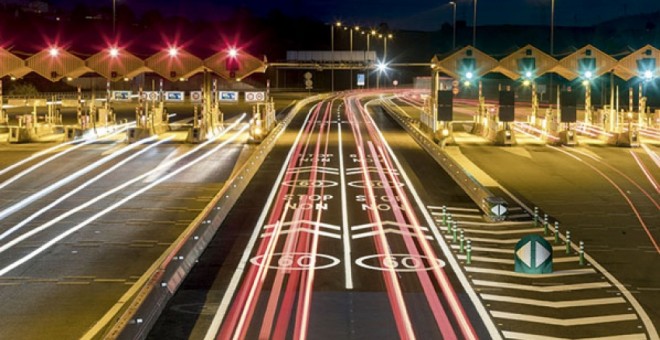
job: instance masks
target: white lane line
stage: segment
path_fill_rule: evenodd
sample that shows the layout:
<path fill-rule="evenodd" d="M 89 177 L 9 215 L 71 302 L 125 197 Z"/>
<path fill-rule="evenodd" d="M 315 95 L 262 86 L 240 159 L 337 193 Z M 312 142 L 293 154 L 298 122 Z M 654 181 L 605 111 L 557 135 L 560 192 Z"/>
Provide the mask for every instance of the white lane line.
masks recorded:
<path fill-rule="evenodd" d="M 506 244 L 515 244 L 521 240 L 519 239 L 500 239 L 484 238 L 480 238 L 470 237 L 469 239 L 473 242 L 483 242 L 487 243 Z M 543 238 L 549 241 L 554 241 L 554 237 L 545 237 Z"/>
<path fill-rule="evenodd" d="M 606 288 L 610 288 L 611 284 L 607 282 L 597 282 L 574 284 L 565 284 L 550 286 L 537 286 L 518 284 L 507 282 L 480 280 L 472 280 L 473 284 L 480 286 L 501 288 L 545 293 L 570 291 L 577 290 L 597 289 Z"/>
<path fill-rule="evenodd" d="M 281 231 L 271 232 L 261 234 L 261 238 L 269 237 L 275 234 L 286 234 L 305 233 L 327 237 L 337 239 L 341 239 L 341 235 L 335 234 L 328 232 L 317 230 L 312 229 L 314 228 L 308 228 L 302 227 L 304 228 L 298 228 Z"/>
<path fill-rule="evenodd" d="M 526 340 L 530 339 L 541 340 L 571 340 L 568 338 L 564 338 L 552 337 L 535 334 L 522 333 L 518 332 L 503 331 L 503 335 L 508 339 L 519 340 Z M 584 338 L 580 338 L 580 340 L 647 340 L 646 334 L 640 333 L 639 334 L 635 334 L 619 335 L 606 337 Z"/>
<path fill-rule="evenodd" d="M 490 301 L 494 301 L 535 306 L 539 306 L 557 309 L 564 308 L 580 307 L 626 303 L 626 300 L 621 297 L 602 298 L 562 301 L 548 301 L 536 299 L 520 298 L 511 296 L 507 296 L 488 294 L 481 294 L 482 299 Z"/>
<path fill-rule="evenodd" d="M 452 219 L 457 218 L 462 218 L 479 219 L 483 219 L 483 215 L 479 214 L 470 215 L 466 214 L 456 214 L 452 213 L 451 215 Z M 436 216 L 441 216 L 444 215 L 440 212 L 432 212 L 431 215 Z M 484 221 L 484 223 L 488 223 L 486 222 Z"/>
<path fill-rule="evenodd" d="M 490 257 L 474 256 L 475 255 L 471 256 L 471 261 L 474 262 L 482 262 L 491 263 L 508 264 L 512 265 L 514 264 L 514 260 L 510 259 L 503 259 Z M 460 254 L 456 257 L 461 260 L 466 260 L 466 255 L 460 255 Z"/>
<path fill-rule="evenodd" d="M 567 276 L 596 274 L 597 273 L 594 269 L 590 268 L 575 269 L 571 270 L 555 271 L 551 273 L 545 274 L 532 274 L 520 273 L 510 270 L 504 270 L 487 268 L 470 266 L 464 267 L 467 272 L 479 273 L 488 274 L 493 274 L 503 276 L 516 277 L 529 278 L 540 279 L 562 277 Z"/>
<path fill-rule="evenodd" d="M 591 317 L 586 317 L 566 319 L 562 319 L 514 313 L 495 311 L 491 311 L 491 314 L 496 318 L 523 321 L 553 325 L 558 326 L 577 326 L 626 321 L 638 320 L 637 314 L 626 314 L 610 315 Z"/>
<path fill-rule="evenodd" d="M 292 145 L 273 186 L 247 245 L 238 265 L 231 279 L 223 297 L 215 313 L 212 321 L 204 337 L 205 340 L 214 340 L 220 327 L 231 301 L 235 294 L 236 290 L 245 270 L 248 266 L 249 257 L 253 250 L 260 233 L 265 220 L 276 195 L 280 187 L 279 183 L 281 183 L 297 145 L 308 122 L 311 112 L 316 106 L 315 104 L 309 111 L 295 140 Z M 275 139 L 279 138 L 286 129 L 281 129 Z"/>
<path fill-rule="evenodd" d="M 388 229 L 377 230 L 363 233 L 355 234 L 351 237 L 354 239 L 369 237 L 377 235 L 396 234 L 418 238 L 416 234 L 399 230 L 395 228 L 386 228 Z M 424 238 L 426 239 L 433 240 L 433 237 L 429 235 L 425 235 Z"/>
<path fill-rule="evenodd" d="M 492 227 L 503 226 L 501 227 L 510 226 L 520 226 L 527 225 L 527 226 L 531 224 L 531 221 L 511 222 L 474 222 L 462 221 L 458 220 L 456 224 L 473 225 L 485 227 Z"/>
<path fill-rule="evenodd" d="M 400 224 L 395 221 L 384 221 L 379 224 L 380 223 L 370 223 L 358 225 L 349 228 L 353 231 L 366 229 L 378 226 L 391 226 L 399 228 L 400 227 L 404 227 L 408 229 L 420 229 L 424 231 L 428 231 L 429 229 L 427 227 L 423 226 L 418 226 L 407 224 Z"/>
<path fill-rule="evenodd" d="M 59 242 L 65 238 L 81 229 L 136 197 L 149 190 L 155 186 L 169 179 L 195 165 L 212 155 L 226 145 L 232 142 L 240 136 L 249 127 L 245 125 L 238 133 L 214 147 L 202 155 L 168 174 L 160 179 L 140 189 L 134 193 L 122 199 L 90 217 L 86 219 L 82 222 L 55 237 L 23 257 L 0 270 L 0 276 L 1 276 L 30 260 Z"/>
<path fill-rule="evenodd" d="M 289 221 L 281 223 L 272 224 L 266 225 L 262 228 L 267 229 L 273 229 L 277 227 L 284 227 L 294 225 L 304 225 L 317 226 L 320 228 L 325 228 L 338 231 L 342 229 L 338 226 L 316 221 L 304 220 L 299 220 L 297 221 Z"/>
<path fill-rule="evenodd" d="M 524 233 L 537 233 L 541 230 L 538 228 L 521 229 L 507 230 L 485 230 L 465 228 L 460 228 L 466 233 L 478 234 L 499 235 L 519 234 Z M 442 230 L 446 230 L 448 227 L 441 227 Z M 456 223 L 460 226 L 460 222 Z"/>
<path fill-rule="evenodd" d="M 338 142 L 340 169 L 340 181 L 342 216 L 343 242 L 344 262 L 345 284 L 345 289 L 352 290 L 354 286 L 353 282 L 352 273 L 351 247 L 350 242 L 349 223 L 348 218 L 346 184 L 345 173 L 346 171 L 343 156 L 343 137 L 341 123 L 337 123 L 338 129 Z"/>

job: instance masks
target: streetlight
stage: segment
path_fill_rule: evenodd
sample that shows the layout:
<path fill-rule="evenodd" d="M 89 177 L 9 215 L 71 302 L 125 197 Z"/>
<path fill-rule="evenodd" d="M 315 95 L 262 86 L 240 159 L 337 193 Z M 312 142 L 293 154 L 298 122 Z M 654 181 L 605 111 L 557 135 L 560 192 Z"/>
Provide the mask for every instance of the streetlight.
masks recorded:
<path fill-rule="evenodd" d="M 453 30 L 452 49 L 452 50 L 455 49 L 456 45 L 456 11 L 457 3 L 454 1 L 450 1 L 449 4 L 453 6 L 453 21 L 452 26 Z"/>
<path fill-rule="evenodd" d="M 334 34 L 335 26 L 337 27 L 341 27 L 342 23 L 338 21 L 335 23 L 330 25 L 331 33 L 331 56 L 332 60 L 331 73 L 331 92 L 334 92 L 334 65 L 335 61 L 334 44 Z"/>
<path fill-rule="evenodd" d="M 393 37 L 394 36 L 390 33 L 385 36 L 383 36 L 384 40 L 384 50 L 383 59 L 386 63 L 387 59 L 387 43 L 388 39 L 392 39 Z"/>
<path fill-rule="evenodd" d="M 116 33 L 116 0 L 113 0 L 112 3 L 113 19 L 112 23 L 113 35 L 117 34 Z"/>
<path fill-rule="evenodd" d="M 355 31 L 359 32 L 360 28 L 357 25 L 350 29 L 350 54 L 351 64 L 354 59 L 353 58 L 353 32 Z M 350 65 L 350 87 L 351 91 L 353 89 L 352 84 L 353 86 L 353 67 L 354 66 Z"/>
<path fill-rule="evenodd" d="M 476 36 L 477 16 L 477 0 L 474 0 L 473 7 L 473 41 L 472 46 L 476 48 Z"/>
<path fill-rule="evenodd" d="M 554 56 L 554 20 L 555 4 L 555 0 L 551 0 L 551 23 L 550 50 L 550 55 L 553 56 Z"/>

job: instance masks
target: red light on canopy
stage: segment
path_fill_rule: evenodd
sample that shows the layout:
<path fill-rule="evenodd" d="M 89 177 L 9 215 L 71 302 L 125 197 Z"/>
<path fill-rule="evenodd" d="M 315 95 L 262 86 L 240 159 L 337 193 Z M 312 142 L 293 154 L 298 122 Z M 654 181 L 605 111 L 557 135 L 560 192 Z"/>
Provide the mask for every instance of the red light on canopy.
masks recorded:
<path fill-rule="evenodd" d="M 119 53 L 119 52 L 118 48 L 114 47 L 110 47 L 109 49 L 109 53 L 110 57 L 114 57 L 112 58 L 118 57 Z"/>
<path fill-rule="evenodd" d="M 56 47 L 50 47 L 49 49 L 49 53 L 51 57 L 55 57 L 59 55 L 59 49 Z"/>
<path fill-rule="evenodd" d="M 176 57 L 178 54 L 178 49 L 175 47 L 171 47 L 168 49 L 168 53 L 170 57 Z"/>
<path fill-rule="evenodd" d="M 238 50 L 235 48 L 230 48 L 228 53 L 230 57 L 234 58 L 238 56 Z"/>

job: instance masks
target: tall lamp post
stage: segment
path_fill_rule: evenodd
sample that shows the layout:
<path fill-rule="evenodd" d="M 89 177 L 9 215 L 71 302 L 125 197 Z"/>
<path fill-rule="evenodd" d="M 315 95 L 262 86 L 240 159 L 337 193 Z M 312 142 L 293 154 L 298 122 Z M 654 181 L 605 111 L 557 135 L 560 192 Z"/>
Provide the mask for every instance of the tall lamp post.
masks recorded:
<path fill-rule="evenodd" d="M 474 0 L 473 5 L 473 39 L 472 46 L 476 48 L 476 36 L 477 16 L 477 0 Z"/>
<path fill-rule="evenodd" d="M 116 33 L 116 0 L 113 0 L 112 4 L 113 18 L 112 25 L 113 35 L 117 34 Z"/>
<path fill-rule="evenodd" d="M 331 35 L 331 60 L 332 58 L 331 65 L 331 92 L 334 92 L 334 66 L 335 61 L 334 44 L 334 36 L 335 26 L 340 27 L 342 26 L 341 22 L 337 21 L 337 22 L 330 25 Z"/>
<path fill-rule="evenodd" d="M 551 23 L 550 42 L 550 55 L 554 57 L 554 20 L 555 4 L 555 0 L 551 0 Z"/>
<path fill-rule="evenodd" d="M 354 30 L 359 33 L 359 26 L 356 26 L 350 29 L 350 53 L 351 63 L 352 65 L 353 59 L 353 34 Z M 353 87 L 353 66 L 351 65 L 349 63 L 350 71 L 350 88 L 352 91 Z"/>
<path fill-rule="evenodd" d="M 454 1 L 450 1 L 449 4 L 452 5 L 453 9 L 453 16 L 452 27 L 453 31 L 452 46 L 452 50 L 454 50 L 456 46 L 456 11 L 457 3 Z"/>

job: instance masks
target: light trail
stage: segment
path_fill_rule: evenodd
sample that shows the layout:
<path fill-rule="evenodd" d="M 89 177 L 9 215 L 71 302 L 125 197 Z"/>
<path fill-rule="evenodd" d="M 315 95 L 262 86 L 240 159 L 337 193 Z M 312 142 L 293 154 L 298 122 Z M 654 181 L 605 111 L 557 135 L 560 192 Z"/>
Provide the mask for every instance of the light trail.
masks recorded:
<path fill-rule="evenodd" d="M 69 142 L 60 143 L 45 150 L 40 151 L 16 163 L 15 163 L 8 167 L 0 170 L 0 176 L 16 168 L 37 158 L 54 151 L 64 146 L 80 142 L 78 141 L 67 141 Z"/>
<path fill-rule="evenodd" d="M 489 313 L 483 305 L 481 300 L 476 293 L 465 276 L 451 250 L 444 241 L 444 238 L 438 230 L 433 219 L 426 209 L 420 209 L 421 212 L 431 229 L 438 244 L 442 250 L 455 273 L 480 316 L 492 339 L 500 339 L 502 338 Z M 424 204 L 410 179 L 406 173 L 402 171 L 401 174 L 407 187 L 414 199 L 418 207 L 424 207 Z M 387 149 L 391 159 L 398 169 L 404 169 L 380 130 L 374 131 L 379 135 L 385 149 Z M 443 269 L 437 271 L 441 276 L 439 282 L 444 282 L 443 292 L 454 291 L 446 276 Z M 371 101 L 364 106 L 368 112 L 368 106 L 374 101 Z M 451 297 L 456 301 L 457 297 L 454 292 Z M 467 324 L 463 323 L 463 329 L 467 331 Z M 463 321 L 469 323 L 469 320 L 465 319 Z M 370 120 L 374 121 L 369 115 Z"/>
<path fill-rule="evenodd" d="M 396 273 L 393 268 L 388 268 L 382 273 L 394 319 L 400 338 L 407 339 L 415 339 L 414 331 L 411 322 L 403 296 L 402 290 Z M 359 123 L 348 99 L 345 100 L 346 106 L 346 112 L 354 135 L 356 139 L 357 154 L 360 161 L 360 167 L 362 171 L 362 177 L 365 184 L 365 195 L 372 207 L 376 205 L 376 200 L 368 167 L 367 159 L 363 148 L 364 144 L 362 135 L 359 129 Z M 370 211 L 368 214 L 371 222 L 375 223 L 374 228 L 377 233 L 373 240 L 377 252 L 391 258 L 392 254 L 382 226 L 382 221 L 378 213 Z M 379 159 L 374 159 L 375 163 Z"/>
<path fill-rule="evenodd" d="M 83 142 L 49 157 L 21 172 L 8 179 L 2 183 L 0 183 L 0 189 L 1 189 L 30 173 L 44 165 L 58 158 L 89 144 L 112 137 L 126 130 L 130 124 L 134 124 L 135 123 L 130 123 L 125 126 L 114 132 L 101 138 L 95 139 L 87 139 L 83 140 Z"/>
<path fill-rule="evenodd" d="M 65 185 L 95 169 L 117 157 L 148 141 L 154 140 L 151 137 L 150 139 L 146 139 L 138 143 L 132 144 L 108 155 L 67 176 L 48 186 L 36 192 L 14 204 L 0 211 L 0 220 L 1 220 L 49 194 Z M 0 241 L 4 238 L 1 234 L 0 236 Z"/>
<path fill-rule="evenodd" d="M 570 157 L 587 166 L 597 173 L 613 186 L 615 188 L 628 204 L 635 215 L 657 253 L 660 254 L 660 246 L 655 239 L 651 233 L 648 227 L 642 218 L 639 212 L 636 208 L 634 204 L 622 188 L 615 183 L 612 179 L 600 170 L 591 164 L 587 163 L 582 159 L 566 151 L 556 147 L 547 146 L 558 151 Z"/>
<path fill-rule="evenodd" d="M 420 224 L 406 193 L 403 189 L 399 180 L 393 173 L 394 165 L 390 157 L 396 157 L 390 148 L 387 153 L 383 150 L 387 143 L 381 132 L 374 128 L 375 123 L 364 107 L 360 107 L 363 112 L 363 119 L 370 120 L 372 124 L 368 124 L 367 127 L 373 139 L 379 143 L 378 152 L 382 157 L 383 162 L 389 170 L 389 175 L 392 186 L 385 185 L 386 188 L 393 187 L 396 192 L 395 196 L 390 188 L 388 193 L 391 197 L 397 197 L 406 209 L 400 209 L 397 205 L 393 205 L 394 211 L 403 211 L 417 236 L 417 240 L 426 256 L 431 259 L 433 264 L 437 263 L 437 256 L 420 228 Z M 443 270 L 434 266 L 432 270 L 438 283 L 442 287 L 442 291 L 450 306 L 451 310 L 458 321 L 463 337 L 473 340 L 477 338 L 473 328 L 454 290 L 451 286 Z M 447 339 L 455 339 L 456 335 L 441 305 L 427 272 L 421 272 L 418 276 L 424 289 L 430 307 L 443 337 Z M 404 239 L 411 255 L 420 255 L 411 236 L 404 234 Z M 405 224 L 405 220 L 400 216 L 400 223 Z M 384 183 L 388 182 L 388 178 L 383 178 Z M 380 168 L 380 161 L 376 164 Z M 401 167 L 399 172 L 403 172 Z"/>
<path fill-rule="evenodd" d="M 0 276 L 4 275 L 10 271 L 32 259 L 65 238 L 83 228 L 94 221 L 119 207 L 129 201 L 154 187 L 159 184 L 175 176 L 214 154 L 215 152 L 236 139 L 250 127 L 245 125 L 236 133 L 228 139 L 219 144 L 197 158 L 159 179 L 140 189 L 134 193 L 126 197 L 97 213 L 75 226 L 70 228 L 56 237 L 47 242 L 25 256 L 0 270 Z M 217 137 L 209 141 L 215 141 Z"/>
<path fill-rule="evenodd" d="M 645 144 L 642 143 L 641 146 L 644 151 L 649 155 L 654 162 L 656 166 L 660 168 L 660 156 L 659 156 Z"/>
<path fill-rule="evenodd" d="M 337 122 L 339 151 L 338 150 L 340 165 L 340 183 L 342 211 L 342 221 L 344 262 L 345 284 L 346 289 L 352 290 L 354 287 L 352 275 L 352 267 L 351 252 L 348 215 L 346 186 L 345 167 L 343 157 L 343 143 L 342 141 L 343 137 L 341 125 L 341 121 Z"/>
<path fill-rule="evenodd" d="M 0 240 L 1 240 L 18 230 L 39 216 L 46 212 L 73 195 L 118 169 L 130 161 L 161 144 L 171 140 L 175 137 L 172 136 L 152 144 L 121 161 L 89 180 L 69 191 L 67 193 L 31 215 L 13 227 L 0 234 Z M 0 246 L 0 254 L 5 250 Z M 136 143 L 133 145 L 139 145 L 142 143 Z M 147 142 L 147 139 L 143 140 Z"/>
<path fill-rule="evenodd" d="M 166 163 L 161 164 L 153 169 L 122 184 L 82 204 L 75 208 L 70 210 L 63 214 L 36 228 L 32 229 L 28 232 L 14 239 L 1 247 L 0 248 L 0 253 L 1 253 L 35 234 L 48 228 L 66 218 L 84 209 L 109 196 L 116 193 L 133 184 L 144 179 L 165 167 L 168 167 L 188 156 L 192 154 L 221 137 L 228 131 L 236 126 L 241 121 L 238 121 L 226 129 L 216 137 L 198 145 L 194 148 L 186 153 L 181 155 L 176 158 L 171 160 Z M 245 114 L 241 117 L 245 118 Z"/>
<path fill-rule="evenodd" d="M 287 192 L 286 187 L 279 184 L 291 180 L 292 174 L 291 169 L 294 169 L 298 159 L 301 155 L 302 139 L 308 140 L 307 136 L 314 124 L 310 120 L 316 121 L 318 103 L 310 109 L 281 169 L 277 179 L 271 190 L 265 206 L 259 218 L 251 237 L 231 280 L 210 326 L 205 336 L 205 340 L 216 339 L 229 339 L 237 329 L 241 329 L 251 304 L 263 284 L 264 273 L 270 265 L 276 241 L 273 236 L 277 237 L 281 233 L 282 223 L 279 218 L 284 210 L 284 216 L 288 208 L 284 204 L 283 199 Z M 248 265 L 249 257 L 254 248 L 269 211 L 275 201 L 275 205 L 266 224 L 275 226 L 271 235 L 262 240 L 257 250 L 257 254 L 262 254 L 263 260 L 260 266 Z M 251 285 L 242 285 L 236 294 L 238 287 L 246 267 L 248 269 L 243 282 L 251 282 Z M 235 294 L 234 304 L 231 304 Z M 235 334 L 234 339 L 239 337 Z M 285 131 L 281 129 L 280 134 Z"/>
<path fill-rule="evenodd" d="M 643 163 L 633 150 L 629 150 L 631 154 L 641 170 L 647 178 L 656 191 L 656 193 L 660 193 L 660 189 L 657 182 Z"/>

